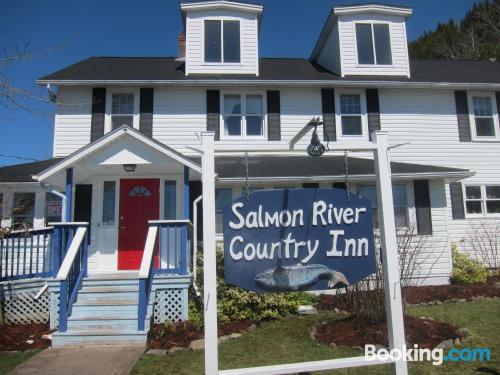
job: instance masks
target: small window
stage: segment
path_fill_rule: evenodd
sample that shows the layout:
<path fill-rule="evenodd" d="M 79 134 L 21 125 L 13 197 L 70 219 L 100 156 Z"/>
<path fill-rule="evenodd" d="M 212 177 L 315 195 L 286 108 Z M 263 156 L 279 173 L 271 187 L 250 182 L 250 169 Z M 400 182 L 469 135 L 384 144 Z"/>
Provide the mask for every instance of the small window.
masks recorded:
<path fill-rule="evenodd" d="M 215 190 L 215 205 L 216 227 L 216 233 L 223 233 L 223 209 L 224 205 L 229 204 L 232 200 L 232 188 L 220 188 Z"/>
<path fill-rule="evenodd" d="M 130 190 L 128 194 L 129 197 L 151 197 L 151 194 L 150 190 L 143 186 L 136 186 Z"/>
<path fill-rule="evenodd" d="M 134 93 L 112 93 L 112 102 L 111 121 L 113 130 L 123 125 L 127 125 L 133 127 L 134 109 Z"/>
<path fill-rule="evenodd" d="M 391 46 L 389 25 L 378 23 L 374 24 L 366 23 L 356 23 L 356 36 L 358 60 L 358 64 L 379 65 L 392 65 L 392 53 Z"/>
<path fill-rule="evenodd" d="M 487 137 L 491 138 L 496 136 L 494 116 L 493 113 L 493 102 L 491 96 L 472 96 L 473 113 L 473 117 L 475 126 L 475 133 L 477 137 Z"/>
<path fill-rule="evenodd" d="M 61 222 L 62 214 L 62 198 L 59 196 L 49 192 L 46 193 L 45 216 L 45 221 L 46 225 L 53 222 Z"/>
<path fill-rule="evenodd" d="M 342 136 L 359 136 L 363 135 L 362 117 L 361 104 L 361 96 L 358 94 L 351 94 L 347 95 L 341 94 L 340 97 L 340 104 L 341 128 Z"/>
<path fill-rule="evenodd" d="M 176 220 L 176 204 L 177 200 L 176 195 L 177 194 L 176 189 L 176 180 L 170 181 L 165 181 L 164 190 L 164 216 L 165 220 Z"/>
<path fill-rule="evenodd" d="M 402 184 L 395 184 L 392 186 L 393 190 L 393 199 L 395 222 L 397 228 L 408 227 L 409 220 L 408 217 L 408 207 L 406 189 L 406 185 Z M 371 200 L 372 206 L 373 224 L 374 228 L 379 228 L 378 211 L 378 206 L 376 186 L 372 185 L 367 185 L 358 187 L 358 194 L 362 197 Z"/>
<path fill-rule="evenodd" d="M 500 185 L 469 185 L 465 187 L 465 203 L 466 213 L 471 216 L 481 216 L 496 215 L 500 214 Z"/>
<path fill-rule="evenodd" d="M 105 181 L 103 188 L 103 200 L 102 225 L 115 225 L 115 207 L 116 201 L 115 203 L 116 191 L 116 181 Z"/>
<path fill-rule="evenodd" d="M 205 30 L 205 39 L 204 43 L 205 49 L 205 63 L 237 63 L 241 62 L 240 22 L 235 20 L 226 20 L 222 21 L 218 20 L 205 20 L 204 28 Z"/>
<path fill-rule="evenodd" d="M 14 199 L 12 212 L 13 220 L 13 226 L 15 230 L 18 230 L 28 228 L 28 229 L 33 228 L 34 219 L 35 203 L 35 193 L 14 193 Z"/>
<path fill-rule="evenodd" d="M 264 123 L 265 119 L 264 110 L 264 102 L 263 95 L 253 94 L 223 94 L 223 107 L 222 112 L 224 129 L 223 134 L 230 137 L 240 137 L 244 136 L 251 137 L 264 137 Z"/>

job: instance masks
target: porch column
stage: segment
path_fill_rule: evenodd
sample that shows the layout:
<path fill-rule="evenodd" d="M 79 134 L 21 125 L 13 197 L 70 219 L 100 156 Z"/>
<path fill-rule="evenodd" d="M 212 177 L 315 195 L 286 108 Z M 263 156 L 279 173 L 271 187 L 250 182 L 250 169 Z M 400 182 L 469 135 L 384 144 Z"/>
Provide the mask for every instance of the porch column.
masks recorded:
<path fill-rule="evenodd" d="M 190 262 L 190 253 L 188 243 L 188 229 L 187 224 L 182 226 L 181 233 L 182 242 L 181 243 L 181 252 L 182 256 L 181 269 L 181 274 L 185 275 L 188 273 L 188 269 Z M 189 168 L 186 166 L 184 166 L 183 179 L 182 216 L 183 214 L 182 219 L 189 220 Z"/>
<path fill-rule="evenodd" d="M 66 221 L 71 223 L 72 219 L 72 209 L 73 181 L 73 168 L 71 167 L 67 169 L 66 170 L 66 186 L 65 190 L 66 200 Z"/>

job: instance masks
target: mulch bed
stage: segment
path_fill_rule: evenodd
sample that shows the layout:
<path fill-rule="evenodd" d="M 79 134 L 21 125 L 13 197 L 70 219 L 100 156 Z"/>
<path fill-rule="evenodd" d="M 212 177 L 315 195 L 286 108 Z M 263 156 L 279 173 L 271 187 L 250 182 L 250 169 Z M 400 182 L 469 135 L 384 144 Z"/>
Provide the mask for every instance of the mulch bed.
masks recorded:
<path fill-rule="evenodd" d="M 51 346 L 51 340 L 43 339 L 42 336 L 51 333 L 48 324 L 29 324 L 27 325 L 15 325 L 11 326 L 5 325 L 0 325 L 0 351 L 23 351 L 33 349 L 45 349 Z M 26 342 L 30 340 L 34 341 L 32 344 Z"/>
<path fill-rule="evenodd" d="M 365 320 L 348 318 L 348 319 L 327 322 L 317 326 L 315 336 L 318 341 L 329 345 L 333 343 L 337 345 L 344 345 L 352 347 L 358 346 L 363 347 L 366 343 L 388 347 L 387 324 L 384 322 L 374 323 L 370 323 Z M 461 338 L 457 332 L 455 327 L 445 322 L 428 319 L 422 319 L 410 316 L 404 316 L 405 326 L 406 341 L 412 345 L 417 344 L 421 348 L 433 348 L 443 341 L 450 339 Z"/>
<path fill-rule="evenodd" d="M 455 299 L 465 299 L 470 302 L 473 297 L 485 296 L 486 297 L 500 297 L 500 288 L 496 285 L 500 280 L 500 274 L 494 276 L 490 276 L 485 284 L 476 284 L 462 285 L 454 284 L 435 286 L 428 286 L 408 287 L 403 289 L 403 295 L 405 302 L 410 304 L 429 303 L 437 300 L 443 302 Z M 342 310 L 349 310 L 343 299 L 333 295 L 321 295 L 318 305 L 318 310 L 332 310 L 336 308 Z M 366 297 L 369 298 L 369 292 Z"/>
<path fill-rule="evenodd" d="M 204 332 L 203 327 L 196 329 L 195 325 L 190 320 L 169 325 L 159 324 L 152 325 L 148 337 L 148 349 L 169 349 L 173 347 L 189 347 L 191 341 L 204 338 Z M 237 321 L 218 325 L 218 337 L 229 335 L 233 333 L 241 333 L 247 331 L 254 323 L 250 321 Z"/>

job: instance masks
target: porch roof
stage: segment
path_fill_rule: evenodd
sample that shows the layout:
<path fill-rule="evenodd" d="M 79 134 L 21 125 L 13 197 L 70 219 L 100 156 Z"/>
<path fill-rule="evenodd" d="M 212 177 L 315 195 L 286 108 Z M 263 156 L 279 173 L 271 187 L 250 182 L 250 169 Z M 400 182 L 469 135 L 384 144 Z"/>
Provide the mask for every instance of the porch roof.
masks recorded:
<path fill-rule="evenodd" d="M 140 165 L 142 174 L 154 174 L 171 172 L 181 165 L 185 166 L 196 173 L 201 174 L 201 167 L 198 163 L 164 144 L 144 135 L 131 127 L 125 125 L 116 129 L 97 140 L 78 150 L 65 158 L 33 175 L 33 179 L 40 182 L 48 182 L 55 185 L 63 185 L 64 170 L 76 166 L 80 169 L 78 174 L 83 178 L 98 174 L 114 175 L 123 172 L 123 164 L 133 164 Z"/>

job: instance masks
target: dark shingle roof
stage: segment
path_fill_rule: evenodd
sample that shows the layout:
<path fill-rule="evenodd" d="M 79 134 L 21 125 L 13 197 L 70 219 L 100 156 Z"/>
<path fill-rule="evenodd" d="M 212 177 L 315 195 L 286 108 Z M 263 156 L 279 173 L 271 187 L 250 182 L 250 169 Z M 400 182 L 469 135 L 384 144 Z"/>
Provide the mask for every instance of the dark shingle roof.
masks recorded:
<path fill-rule="evenodd" d="M 253 178 L 280 177 L 298 177 L 345 176 L 345 171 L 344 156 L 332 156 L 315 158 L 307 156 L 256 156 L 254 157 L 249 157 L 249 177 Z M 452 173 L 463 174 L 467 174 L 468 170 L 453 168 L 415 164 L 391 162 L 391 170 L 393 175 L 422 174 L 434 174 L 438 175 Z M 216 163 L 215 168 L 219 178 L 237 178 L 245 176 L 245 165 L 243 157 L 221 157 L 216 159 Z M 352 176 L 361 175 L 374 175 L 375 172 L 373 160 L 358 158 L 348 158 L 349 172 Z"/>
<path fill-rule="evenodd" d="M 31 176 L 35 175 L 44 170 L 50 167 L 55 164 L 62 159 L 54 158 L 40 161 L 27 163 L 8 166 L 0 168 L 0 182 L 35 182 Z"/>
<path fill-rule="evenodd" d="M 283 177 L 300 177 L 343 176 L 345 173 L 343 156 L 313 158 L 306 156 L 275 156 L 259 156 L 249 157 L 249 177 L 254 178 Z M 31 176 L 38 174 L 62 160 L 55 158 L 37 162 L 16 165 L 0 168 L 0 182 L 34 182 Z M 468 170 L 425 165 L 391 162 L 392 174 L 446 174 L 450 173 L 467 174 Z M 242 178 L 245 174 L 244 159 L 240 157 L 216 157 L 215 162 L 215 168 L 219 178 Z M 372 160 L 357 158 L 349 158 L 349 171 L 352 176 L 361 175 L 374 175 L 374 164 Z M 200 158 L 191 158 L 198 163 Z"/>
<path fill-rule="evenodd" d="M 184 73 L 184 63 L 170 57 L 92 57 L 39 79 L 43 82 L 48 82 L 69 80 L 74 81 L 105 81 L 124 80 L 151 81 L 174 80 L 184 81 L 208 79 L 276 80 L 292 81 L 296 80 L 371 81 L 428 82 L 469 83 L 500 83 L 500 63 L 484 61 L 419 60 L 412 60 L 410 64 L 411 78 L 396 76 L 351 76 L 341 77 L 328 71 L 307 59 L 297 58 L 260 58 L 260 69 L 259 76 L 249 75 L 190 75 L 186 77 Z"/>

